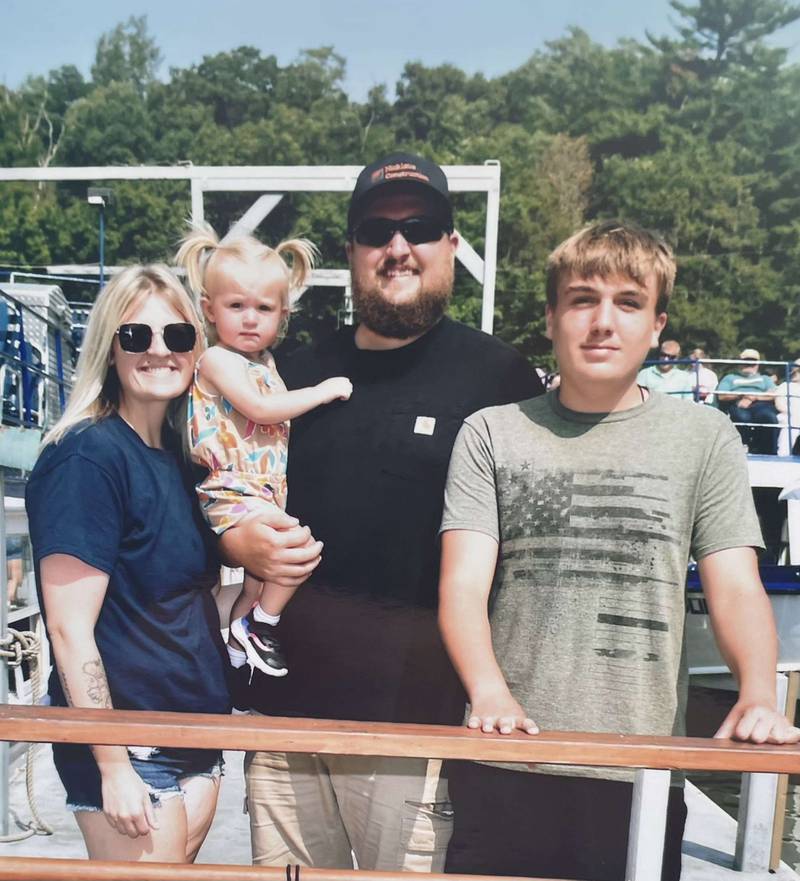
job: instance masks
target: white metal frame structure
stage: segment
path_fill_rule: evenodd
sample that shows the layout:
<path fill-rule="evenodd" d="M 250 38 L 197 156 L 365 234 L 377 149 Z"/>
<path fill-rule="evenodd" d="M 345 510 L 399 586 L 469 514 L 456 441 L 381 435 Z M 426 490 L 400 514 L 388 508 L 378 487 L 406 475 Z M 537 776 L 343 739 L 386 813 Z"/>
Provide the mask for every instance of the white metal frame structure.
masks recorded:
<path fill-rule="evenodd" d="M 0 182 L 155 180 L 188 181 L 190 185 L 192 220 L 197 221 L 204 219 L 204 195 L 208 192 L 251 192 L 261 194 L 235 226 L 253 230 L 279 202 L 282 194 L 290 192 L 351 192 L 362 166 L 187 166 L 104 166 L 92 167 L 0 168 Z M 500 164 L 496 160 L 487 160 L 483 165 L 443 166 L 451 193 L 477 192 L 486 194 L 485 247 L 483 258 L 460 236 L 457 257 L 483 288 L 481 329 L 490 334 L 493 328 L 499 216 Z M 343 285 L 346 290 L 346 298 L 349 303 L 349 274 L 345 271 L 319 270 L 312 278 L 312 284 Z"/>

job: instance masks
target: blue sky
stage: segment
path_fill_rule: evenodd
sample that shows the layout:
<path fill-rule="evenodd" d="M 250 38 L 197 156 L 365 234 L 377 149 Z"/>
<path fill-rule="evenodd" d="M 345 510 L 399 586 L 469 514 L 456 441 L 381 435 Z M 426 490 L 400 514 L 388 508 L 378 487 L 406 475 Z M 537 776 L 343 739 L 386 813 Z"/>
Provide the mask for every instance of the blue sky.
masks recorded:
<path fill-rule="evenodd" d="M 278 57 L 281 64 L 291 61 L 301 49 L 332 44 L 348 61 L 347 89 L 353 98 L 362 99 L 373 84 L 386 83 L 392 89 L 407 61 L 419 60 L 428 65 L 450 62 L 468 71 L 496 75 L 518 66 L 547 41 L 562 36 L 569 25 L 579 25 L 599 42 L 611 46 L 621 37 L 644 39 L 646 30 L 659 35 L 671 32 L 670 19 L 675 17 L 666 0 L 565 0 L 556 3 L 540 0 L 402 0 L 395 4 L 368 0 L 192 0 L 140 0 L 136 4 L 109 0 L 0 0 L 0 82 L 15 89 L 27 75 L 40 73 L 70 62 L 88 74 L 98 36 L 132 15 L 144 15 L 165 59 L 159 72 L 166 77 L 170 66 L 184 67 L 200 61 L 203 56 L 247 44 Z M 782 31 L 778 43 L 793 47 L 792 60 L 799 58 L 800 22 Z"/>

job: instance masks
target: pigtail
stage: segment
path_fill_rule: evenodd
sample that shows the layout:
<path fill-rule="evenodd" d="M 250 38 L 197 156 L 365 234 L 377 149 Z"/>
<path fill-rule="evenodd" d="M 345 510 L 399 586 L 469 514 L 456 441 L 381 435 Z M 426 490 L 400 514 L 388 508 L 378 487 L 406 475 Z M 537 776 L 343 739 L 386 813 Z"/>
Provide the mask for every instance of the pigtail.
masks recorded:
<path fill-rule="evenodd" d="M 205 281 L 210 261 L 230 257 L 247 262 L 254 261 L 279 261 L 286 278 L 286 292 L 282 297 L 283 305 L 287 310 L 284 321 L 278 331 L 278 340 L 284 337 L 288 328 L 288 310 L 291 306 L 292 294 L 308 282 L 318 255 L 316 247 L 309 240 L 297 238 L 284 241 L 273 250 L 248 233 L 236 235 L 221 241 L 211 226 L 205 223 L 191 224 L 189 232 L 182 238 L 175 260 L 186 272 L 188 286 L 200 305 L 210 297 Z M 205 323 L 206 336 L 210 345 L 215 345 L 218 341 L 216 326 L 206 318 Z"/>
<path fill-rule="evenodd" d="M 307 284 L 319 254 L 318 250 L 312 242 L 306 239 L 298 238 L 283 241 L 275 248 L 275 252 L 286 262 L 285 254 L 291 256 L 291 262 L 289 266 L 289 279 L 290 301 L 292 292 Z"/>
<path fill-rule="evenodd" d="M 190 224 L 190 231 L 185 234 L 181 240 L 179 249 L 175 257 L 176 263 L 185 269 L 189 288 L 197 298 L 207 294 L 204 282 L 207 265 L 211 255 L 220 247 L 220 240 L 213 228 L 206 222 L 195 224 Z"/>

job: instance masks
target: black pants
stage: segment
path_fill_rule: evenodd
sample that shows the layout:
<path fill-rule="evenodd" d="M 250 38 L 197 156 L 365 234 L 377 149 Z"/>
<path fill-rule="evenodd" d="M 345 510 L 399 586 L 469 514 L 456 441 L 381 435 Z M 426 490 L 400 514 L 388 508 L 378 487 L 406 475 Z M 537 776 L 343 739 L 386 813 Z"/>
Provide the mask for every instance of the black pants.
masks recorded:
<path fill-rule="evenodd" d="M 743 441 L 748 447 L 751 453 L 774 455 L 777 453 L 778 429 L 767 427 L 752 427 L 746 423 L 769 423 L 778 426 L 778 418 L 776 409 L 772 401 L 756 401 L 746 408 L 731 404 L 727 411 L 730 418 L 734 421 Z"/>
<path fill-rule="evenodd" d="M 446 762 L 450 795 L 454 812 L 454 829 L 447 853 L 445 869 L 447 873 L 547 877 L 593 881 L 624 881 L 632 794 L 632 783 L 519 772 L 474 763 Z M 681 868 L 681 846 L 687 813 L 681 788 L 670 788 L 662 881 L 679 881 Z"/>

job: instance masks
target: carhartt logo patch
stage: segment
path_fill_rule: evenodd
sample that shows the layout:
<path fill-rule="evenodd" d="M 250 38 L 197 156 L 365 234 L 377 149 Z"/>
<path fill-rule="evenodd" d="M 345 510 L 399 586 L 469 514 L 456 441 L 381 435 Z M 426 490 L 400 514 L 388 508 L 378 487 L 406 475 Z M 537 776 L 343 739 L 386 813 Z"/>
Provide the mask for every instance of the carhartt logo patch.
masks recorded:
<path fill-rule="evenodd" d="M 422 416 L 417 416 L 414 427 L 414 434 L 429 435 L 427 436 L 433 435 L 435 430 L 436 420 L 434 417 Z"/>

